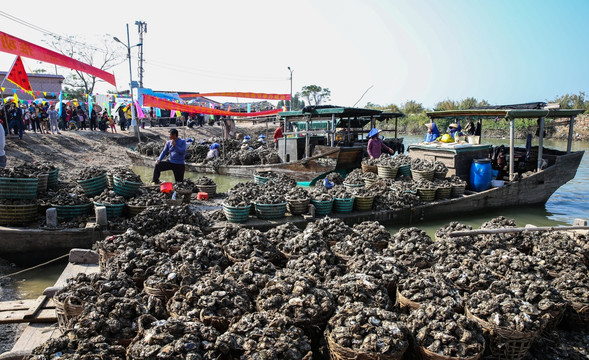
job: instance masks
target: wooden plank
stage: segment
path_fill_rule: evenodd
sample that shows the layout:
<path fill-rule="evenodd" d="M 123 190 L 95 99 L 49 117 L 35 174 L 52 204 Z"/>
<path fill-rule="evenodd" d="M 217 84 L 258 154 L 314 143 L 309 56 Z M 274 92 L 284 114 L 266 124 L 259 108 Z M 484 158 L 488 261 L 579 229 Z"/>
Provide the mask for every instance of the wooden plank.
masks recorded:
<path fill-rule="evenodd" d="M 34 317 L 25 319 L 24 317 L 28 310 L 18 311 L 7 311 L 0 313 L 0 324 L 19 323 L 25 323 L 48 322 L 56 322 L 57 320 L 55 309 L 46 309 L 44 308 L 36 313 Z"/>
<path fill-rule="evenodd" d="M 34 318 L 36 313 L 42 308 L 44 304 L 47 300 L 47 296 L 43 295 L 41 295 L 36 299 L 32 305 L 25 313 L 23 317 L 24 320 Z"/>
<path fill-rule="evenodd" d="M 51 338 L 60 336 L 61 332 L 57 326 L 57 324 L 48 325 L 46 324 L 31 324 L 25 328 L 25 329 L 13 347 L 11 351 L 26 351 L 30 352 L 36 347 L 42 344 Z"/>

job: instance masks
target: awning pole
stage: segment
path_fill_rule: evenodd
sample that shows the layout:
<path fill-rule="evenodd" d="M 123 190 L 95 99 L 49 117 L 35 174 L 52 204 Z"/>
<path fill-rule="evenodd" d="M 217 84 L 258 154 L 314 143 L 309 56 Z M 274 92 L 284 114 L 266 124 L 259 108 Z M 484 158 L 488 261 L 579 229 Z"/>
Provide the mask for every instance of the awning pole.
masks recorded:
<path fill-rule="evenodd" d="M 331 124 L 332 130 L 331 142 L 331 146 L 334 147 L 335 145 L 335 138 L 336 134 L 335 125 L 335 114 L 332 114 Z"/>
<path fill-rule="evenodd" d="M 538 151 L 537 168 L 538 172 L 541 168 L 543 155 L 543 144 L 544 136 L 545 118 L 543 117 L 538 120 L 540 120 L 539 135 L 539 142 L 538 147 L 539 147 Z"/>
<path fill-rule="evenodd" d="M 510 120 L 510 150 L 509 171 L 509 180 L 513 182 L 514 176 L 514 162 L 515 158 L 514 147 L 514 121 L 515 121 L 512 117 Z"/>
<path fill-rule="evenodd" d="M 574 121 L 575 117 L 573 116 L 570 117 L 569 130 L 567 146 L 567 153 L 570 153 L 571 151 L 573 136 Z"/>

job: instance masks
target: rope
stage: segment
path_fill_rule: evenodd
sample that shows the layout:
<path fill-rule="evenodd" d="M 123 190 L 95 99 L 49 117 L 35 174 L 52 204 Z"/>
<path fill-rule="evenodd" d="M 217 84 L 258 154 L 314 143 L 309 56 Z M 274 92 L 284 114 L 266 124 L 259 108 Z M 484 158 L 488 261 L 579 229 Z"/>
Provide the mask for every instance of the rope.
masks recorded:
<path fill-rule="evenodd" d="M 6 278 L 23 273 L 38 268 L 56 261 L 60 260 L 69 256 L 69 253 L 53 259 L 41 264 L 36 265 L 32 267 L 21 270 L 7 275 L 0 276 L 0 280 Z"/>

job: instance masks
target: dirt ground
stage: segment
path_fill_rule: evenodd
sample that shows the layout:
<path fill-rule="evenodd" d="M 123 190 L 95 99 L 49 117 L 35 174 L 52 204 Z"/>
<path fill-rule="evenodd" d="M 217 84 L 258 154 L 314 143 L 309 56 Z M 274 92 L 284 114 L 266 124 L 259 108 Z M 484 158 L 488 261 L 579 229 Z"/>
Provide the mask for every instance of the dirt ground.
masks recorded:
<path fill-rule="evenodd" d="M 6 142 L 7 167 L 13 167 L 25 162 L 40 162 L 47 161 L 59 167 L 59 174 L 61 179 L 70 178 L 85 166 L 99 166 L 106 167 L 131 165 L 131 161 L 124 151 L 137 146 L 138 140 L 133 130 L 121 132 L 117 127 L 118 133 L 85 130 L 73 131 L 63 131 L 59 134 L 42 134 L 26 131 L 21 141 L 16 135 L 7 135 Z M 199 142 L 204 138 L 221 138 L 223 133 L 221 126 L 206 125 L 200 128 L 177 127 L 180 137 L 184 139 L 191 138 Z M 168 138 L 169 129 L 176 128 L 172 125 L 168 127 L 148 127 L 139 130 L 142 142 L 151 141 L 160 141 L 164 143 Z M 266 125 L 252 125 L 250 121 L 236 124 L 236 132 L 254 137 L 260 134 L 266 134 Z M 268 124 L 268 136 L 271 137 L 276 125 Z"/>

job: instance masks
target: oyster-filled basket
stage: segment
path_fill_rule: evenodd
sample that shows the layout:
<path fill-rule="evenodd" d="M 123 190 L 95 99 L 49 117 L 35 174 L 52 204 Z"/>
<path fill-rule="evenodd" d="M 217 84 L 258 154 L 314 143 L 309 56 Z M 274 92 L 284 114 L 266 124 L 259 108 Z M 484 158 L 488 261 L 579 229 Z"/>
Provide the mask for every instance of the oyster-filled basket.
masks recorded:
<path fill-rule="evenodd" d="M 333 360 L 398 360 L 402 359 L 404 354 L 408 347 L 399 352 L 391 354 L 385 354 L 364 352 L 360 352 L 353 349 L 342 346 L 336 343 L 333 337 L 329 331 L 325 335 L 329 350 L 330 358 Z"/>
<path fill-rule="evenodd" d="M 356 210 L 361 211 L 368 211 L 372 209 L 373 202 L 374 200 L 374 196 L 370 196 L 366 197 L 357 196 L 355 199 L 355 204 Z"/>
<path fill-rule="evenodd" d="M 114 175 L 113 178 L 114 180 L 113 185 L 113 189 L 115 193 L 124 197 L 127 198 L 134 196 L 139 190 L 143 182 L 138 182 L 126 181 Z"/>
<path fill-rule="evenodd" d="M 411 173 L 414 180 L 424 179 L 427 180 L 432 181 L 434 176 L 434 170 L 411 170 Z"/>
<path fill-rule="evenodd" d="M 48 173 L 48 179 L 47 186 L 50 188 L 57 186 L 58 180 L 58 178 L 59 168 L 56 168 Z"/>
<path fill-rule="evenodd" d="M 450 196 L 452 189 L 451 185 L 446 187 L 438 187 L 436 191 L 435 198 L 438 199 L 448 199 Z"/>
<path fill-rule="evenodd" d="M 69 297 L 62 302 L 57 299 L 57 297 L 52 297 L 55 305 L 55 310 L 58 323 L 58 327 L 63 331 L 70 329 L 71 321 L 78 317 L 82 313 L 84 306 L 82 305 L 72 304 Z"/>
<path fill-rule="evenodd" d="M 484 352 L 484 348 L 481 352 L 473 356 L 463 357 L 453 357 L 441 355 L 429 350 L 425 347 L 419 346 L 418 350 L 422 360 L 478 360 L 482 356 Z"/>
<path fill-rule="evenodd" d="M 255 183 L 259 185 L 263 185 L 265 183 L 269 180 L 269 178 L 260 176 L 258 175 L 254 175 L 254 179 Z"/>
<path fill-rule="evenodd" d="M 127 204 L 126 206 L 127 208 L 127 213 L 129 217 L 133 217 L 135 216 L 147 208 L 147 206 L 143 206 L 131 205 Z"/>
<path fill-rule="evenodd" d="M 451 197 L 459 197 L 463 195 L 465 191 L 466 185 L 462 184 L 464 185 L 452 185 L 451 190 Z"/>
<path fill-rule="evenodd" d="M 378 166 L 378 175 L 379 177 L 384 178 L 395 179 L 397 175 L 399 168 L 399 167 L 382 166 Z"/>
<path fill-rule="evenodd" d="M 91 196 L 95 196 L 100 194 L 103 190 L 107 188 L 108 184 L 106 173 L 90 179 L 84 180 L 77 180 L 77 183 L 81 185 L 86 195 Z"/>
<path fill-rule="evenodd" d="M 71 219 L 80 216 L 88 214 L 92 206 L 92 203 L 86 203 L 88 204 L 74 205 L 50 205 L 57 210 L 57 218 L 67 219 Z"/>
<path fill-rule="evenodd" d="M 564 313 L 564 320 L 566 324 L 570 327 L 574 328 L 579 327 L 589 327 L 589 304 L 585 304 L 576 302 L 572 302 L 568 304 Z"/>
<path fill-rule="evenodd" d="M 355 198 L 344 198 L 346 199 L 339 198 L 335 198 L 334 200 L 333 207 L 333 211 L 343 213 L 347 212 L 351 212 L 353 209 Z"/>
<path fill-rule="evenodd" d="M 37 196 L 37 194 L 39 179 L 35 178 L 0 178 L 0 199 L 35 199 Z"/>
<path fill-rule="evenodd" d="M 376 174 L 378 170 L 377 167 L 377 166 L 368 165 L 364 164 L 361 164 L 362 173 L 364 173 L 371 172 Z"/>
<path fill-rule="evenodd" d="M 37 210 L 38 206 L 35 202 L 35 204 L 21 205 L 0 205 L 0 225 L 20 225 L 29 223 L 35 221 L 37 217 Z"/>
<path fill-rule="evenodd" d="M 43 173 L 45 174 L 39 174 L 37 177 L 39 181 L 38 182 L 37 193 L 39 194 L 46 193 L 47 191 L 49 175 L 48 173 Z"/>
<path fill-rule="evenodd" d="M 179 288 L 177 285 L 173 284 L 166 283 L 151 285 L 147 285 L 147 283 L 144 283 L 144 292 L 149 295 L 153 296 L 162 300 L 167 301 L 172 298 Z"/>
<path fill-rule="evenodd" d="M 376 180 L 374 179 L 366 179 L 364 180 L 365 186 L 366 188 L 370 187 Z"/>
<path fill-rule="evenodd" d="M 287 202 L 276 204 L 260 204 L 256 203 L 255 208 L 256 214 L 258 218 L 268 220 L 275 219 L 279 219 L 285 217 L 286 212 L 287 208 Z"/>
<path fill-rule="evenodd" d="M 407 177 L 411 177 L 412 173 L 411 171 L 410 164 L 407 164 L 399 166 L 397 174 L 397 177 L 403 176 Z"/>
<path fill-rule="evenodd" d="M 223 212 L 226 217 L 228 222 L 235 223 L 242 223 L 248 221 L 251 205 L 251 204 L 243 207 L 239 207 L 229 206 L 223 203 Z"/>
<path fill-rule="evenodd" d="M 435 200 L 436 194 L 436 189 L 417 189 L 417 193 L 421 200 L 426 202 L 430 202 Z"/>
<path fill-rule="evenodd" d="M 293 215 L 297 215 L 304 214 L 308 212 L 308 206 L 310 202 L 310 198 L 306 199 L 298 199 L 296 200 L 287 198 L 287 211 Z"/>
<path fill-rule="evenodd" d="M 124 203 L 122 204 L 105 204 L 97 202 L 94 202 L 94 206 L 98 207 L 99 206 L 104 206 L 106 209 L 107 219 L 111 219 L 122 216 L 125 205 Z"/>
<path fill-rule="evenodd" d="M 110 259 L 114 258 L 118 253 L 119 252 L 113 252 L 107 251 L 103 249 L 98 249 L 99 261 L 99 268 L 102 272 L 107 270 L 107 265 Z"/>
<path fill-rule="evenodd" d="M 343 184 L 347 190 L 348 189 L 352 190 L 354 189 L 361 188 L 365 187 L 365 184 L 349 184 L 345 182 Z"/>
<path fill-rule="evenodd" d="M 419 308 L 420 304 L 411 300 L 407 298 L 402 295 L 398 288 L 396 290 L 396 305 L 404 309 L 414 310 L 418 308 Z"/>
<path fill-rule="evenodd" d="M 490 354 L 490 359 L 511 359 L 516 360 L 523 359 L 526 355 L 534 342 L 539 336 L 542 330 L 526 332 L 522 332 L 498 326 L 481 319 L 474 315 L 466 307 L 465 312 L 467 317 L 477 322 L 483 330 L 485 335 L 486 346 Z"/>
<path fill-rule="evenodd" d="M 196 185 L 198 189 L 199 192 L 204 192 L 208 194 L 210 196 L 208 197 L 213 197 L 216 195 L 216 191 L 217 185 L 215 184 L 211 185 Z"/>
<path fill-rule="evenodd" d="M 311 200 L 311 202 L 315 207 L 315 215 L 319 216 L 326 215 L 330 213 L 331 213 L 333 205 L 333 200 L 325 201 L 321 201 Z"/>
<path fill-rule="evenodd" d="M 445 171 L 434 171 L 434 178 L 437 179 L 441 179 L 441 180 L 445 179 L 446 175 L 448 171 L 447 170 Z"/>

